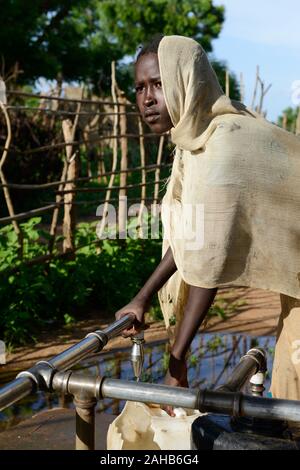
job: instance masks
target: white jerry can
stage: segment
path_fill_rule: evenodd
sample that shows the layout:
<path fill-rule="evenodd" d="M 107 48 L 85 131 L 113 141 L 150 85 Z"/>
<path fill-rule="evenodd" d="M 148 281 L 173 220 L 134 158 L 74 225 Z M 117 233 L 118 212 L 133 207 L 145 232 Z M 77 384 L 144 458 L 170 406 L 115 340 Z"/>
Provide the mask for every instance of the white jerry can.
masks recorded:
<path fill-rule="evenodd" d="M 173 408 L 177 417 L 170 417 L 166 412 L 156 405 L 148 405 L 138 402 L 126 402 L 125 406 L 121 413 L 109 426 L 107 437 L 107 450 L 190 450 L 191 426 L 194 420 L 202 414 L 198 410 L 188 410 L 181 408 Z"/>

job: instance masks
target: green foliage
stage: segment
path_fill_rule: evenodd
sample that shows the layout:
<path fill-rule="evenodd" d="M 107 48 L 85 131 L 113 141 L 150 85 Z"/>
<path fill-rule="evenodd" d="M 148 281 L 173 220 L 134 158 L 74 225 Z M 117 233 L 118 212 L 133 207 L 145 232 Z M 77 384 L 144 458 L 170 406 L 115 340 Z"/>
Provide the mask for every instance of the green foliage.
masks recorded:
<path fill-rule="evenodd" d="M 295 133 L 296 127 L 297 118 L 299 113 L 299 108 L 294 108 L 288 107 L 290 108 L 286 108 L 283 112 L 282 115 L 279 116 L 277 124 L 281 127 L 283 127 L 284 116 L 283 116 L 285 113 L 287 120 L 287 130 L 291 132 Z"/>
<path fill-rule="evenodd" d="M 109 43 L 102 32 L 96 12 L 99 1 L 93 0 L 66 0 L 62 1 L 52 0 L 45 2 L 30 0 L 1 0 L 1 11 L 6 24 L 0 30 L 0 55 L 3 59 L 3 65 L 7 74 L 18 62 L 18 67 L 23 71 L 19 78 L 25 83 L 32 82 L 42 76 L 48 79 L 55 79 L 59 74 L 66 80 L 78 80 L 86 78 L 97 77 L 97 81 L 105 76 L 109 76 L 110 61 L 121 56 L 115 43 Z"/>
<path fill-rule="evenodd" d="M 196 367 L 199 362 L 199 357 L 195 355 L 191 354 L 188 358 L 188 362 L 190 367 Z"/>
<path fill-rule="evenodd" d="M 217 60 L 215 59 L 211 59 L 210 62 L 218 78 L 220 84 L 224 92 L 225 92 L 226 84 L 225 85 L 226 79 L 226 70 L 228 70 L 228 68 L 226 62 Z M 236 76 L 232 73 L 229 72 L 229 82 L 230 98 L 236 100 L 240 100 L 241 96 L 240 95 L 240 87 L 237 80 Z"/>
<path fill-rule="evenodd" d="M 208 350 L 209 351 L 213 352 L 217 352 L 220 348 L 224 347 L 224 344 L 221 336 L 217 335 L 216 334 L 213 338 L 208 341 L 206 345 Z"/>
<path fill-rule="evenodd" d="M 76 246 L 86 245 L 78 250 L 76 260 L 67 261 L 57 258 L 46 264 L 27 265 L 18 259 L 18 246 L 17 239 L 11 225 L 5 227 L 0 230 L 0 303 L 1 307 L 0 324 L 0 337 L 12 344 L 23 344 L 35 338 L 38 331 L 45 328 L 49 325 L 70 324 L 92 306 L 98 308 L 101 313 L 112 314 L 131 300 L 152 272 L 162 256 L 160 242 L 155 240 L 97 240 L 95 227 L 88 224 L 79 224 L 76 236 Z M 26 262 L 35 257 L 46 253 L 45 234 L 39 227 L 41 218 L 35 218 L 22 225 L 24 233 L 24 261 Z"/>
<path fill-rule="evenodd" d="M 0 30 L 0 55 L 3 59 L 2 67 L 7 75 L 17 64 L 21 73 L 19 79 L 22 83 L 32 83 L 41 76 L 50 79 L 62 78 L 67 81 L 77 80 L 92 83 L 97 90 L 104 91 L 109 90 L 110 66 L 112 60 L 119 60 L 128 55 L 133 55 L 138 45 L 145 42 L 155 33 L 178 34 L 193 37 L 202 44 L 206 51 L 212 51 L 211 41 L 219 35 L 224 19 L 224 6 L 214 6 L 213 0 L 117 0 L 73 0 L 38 2 L 31 0 L 2 0 L 1 4 L 5 25 Z"/>
<path fill-rule="evenodd" d="M 221 30 L 224 19 L 224 6 L 214 6 L 212 0 L 184 0 L 180 1 L 168 0 L 120 0 L 117 2 L 113 0 L 104 0 L 98 3 L 98 9 L 102 27 L 105 32 L 116 39 L 118 43 L 123 45 L 123 50 L 125 54 L 130 54 L 134 53 L 138 44 L 146 43 L 153 35 L 159 32 L 168 35 L 176 34 L 191 37 L 200 42 L 206 51 L 212 51 L 211 43 L 212 39 L 217 38 Z"/>
<path fill-rule="evenodd" d="M 241 307 L 247 304 L 247 301 L 243 300 L 239 300 L 232 302 L 230 299 L 218 298 L 217 299 L 210 308 L 208 314 L 209 317 L 218 316 L 221 320 L 225 320 L 229 317 L 228 316 L 238 311 L 240 307 Z"/>

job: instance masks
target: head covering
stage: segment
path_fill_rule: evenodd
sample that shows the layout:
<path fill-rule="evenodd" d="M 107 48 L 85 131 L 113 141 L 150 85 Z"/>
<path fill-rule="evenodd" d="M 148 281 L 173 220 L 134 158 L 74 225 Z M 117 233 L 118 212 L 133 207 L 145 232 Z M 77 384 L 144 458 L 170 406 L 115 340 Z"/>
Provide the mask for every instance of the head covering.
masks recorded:
<path fill-rule="evenodd" d="M 178 36 L 163 37 L 159 46 L 158 55 L 163 90 L 168 110 L 173 123 L 172 140 L 177 145 L 169 183 L 163 200 L 162 217 L 165 234 L 163 253 L 170 247 L 178 270 L 158 293 L 167 327 L 171 316 L 181 317 L 188 293 L 188 285 L 210 288 L 224 286 L 245 286 L 266 289 L 300 299 L 300 138 L 270 123 L 265 119 L 248 110 L 242 103 L 235 102 L 224 96 L 216 77 L 201 46 L 191 39 Z"/>
<path fill-rule="evenodd" d="M 251 115 L 251 113 L 245 106 L 238 102 L 230 100 L 223 92 L 214 71 L 209 62 L 205 52 L 199 43 L 192 39 L 180 36 L 164 36 L 159 44 L 158 55 L 163 91 L 168 111 L 174 126 L 171 132 L 173 142 L 180 148 L 191 151 L 198 150 L 203 144 L 206 137 L 202 135 L 214 117 L 230 113 L 237 114 Z"/>

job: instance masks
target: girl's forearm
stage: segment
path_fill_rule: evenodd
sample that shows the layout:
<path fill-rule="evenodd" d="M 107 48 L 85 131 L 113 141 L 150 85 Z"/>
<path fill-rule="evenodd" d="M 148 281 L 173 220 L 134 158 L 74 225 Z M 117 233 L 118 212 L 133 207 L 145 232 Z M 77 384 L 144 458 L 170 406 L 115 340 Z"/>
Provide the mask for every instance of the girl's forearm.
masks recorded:
<path fill-rule="evenodd" d="M 159 264 L 153 273 L 142 288 L 138 293 L 135 298 L 140 299 L 147 302 L 150 301 L 154 294 L 156 294 L 160 289 L 167 281 L 177 270 L 173 255 L 171 248 L 169 248 Z"/>
<path fill-rule="evenodd" d="M 185 307 L 183 319 L 177 334 L 176 339 L 172 348 L 172 356 L 177 360 L 182 360 L 184 359 L 192 341 L 199 328 L 208 312 L 217 292 L 217 288 L 208 289 L 194 286 L 189 286 L 189 293 L 187 302 Z"/>

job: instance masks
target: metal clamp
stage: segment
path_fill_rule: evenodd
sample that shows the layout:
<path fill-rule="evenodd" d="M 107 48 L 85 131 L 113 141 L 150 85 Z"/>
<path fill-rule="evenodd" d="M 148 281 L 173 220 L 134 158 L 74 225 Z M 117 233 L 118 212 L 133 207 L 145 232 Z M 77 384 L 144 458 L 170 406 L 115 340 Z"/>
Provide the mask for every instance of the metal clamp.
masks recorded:
<path fill-rule="evenodd" d="M 18 373 L 16 377 L 16 379 L 21 378 L 30 378 L 34 383 L 37 389 L 38 387 L 39 389 L 39 382 L 37 378 L 32 372 L 28 371 L 23 371 L 19 373 Z"/>
<path fill-rule="evenodd" d="M 267 368 L 267 360 L 266 355 L 264 351 L 258 348 L 252 348 L 247 352 L 247 356 L 248 355 L 255 359 L 259 365 L 259 367 L 258 371 L 262 372 L 266 372 Z M 259 354 L 261 356 L 261 360 L 259 360 L 256 356 L 255 358 L 255 354 Z"/>
<path fill-rule="evenodd" d="M 52 364 L 47 361 L 42 360 L 36 363 L 34 367 L 33 367 L 27 371 L 23 371 L 18 374 L 17 378 L 23 377 L 27 377 L 31 379 L 34 383 L 37 389 L 45 391 L 52 391 L 52 380 L 56 370 Z"/>
<path fill-rule="evenodd" d="M 54 378 L 54 390 L 59 392 L 64 395 L 70 395 L 68 387 L 69 383 L 69 380 L 73 372 L 72 370 L 68 370 L 64 372 L 59 372 L 55 373 Z"/>
<path fill-rule="evenodd" d="M 207 413 L 207 410 L 205 406 L 205 402 L 207 389 L 201 390 L 200 388 L 197 394 L 197 409 L 202 413 Z"/>
<path fill-rule="evenodd" d="M 54 375 L 57 371 L 55 367 L 49 362 L 44 360 L 43 360 L 36 362 L 36 367 L 38 368 L 38 372 L 39 384 L 40 389 L 47 391 L 53 391 L 52 388 L 52 380 Z"/>
<path fill-rule="evenodd" d="M 267 370 L 266 361 L 266 357 L 263 351 L 259 349 L 255 348 L 251 348 L 240 360 L 240 362 L 244 361 L 248 357 L 250 357 L 256 362 L 257 366 L 257 372 L 264 372 Z M 257 357 L 256 357 L 258 353 L 261 357 L 261 359 Z"/>
<path fill-rule="evenodd" d="M 103 347 L 107 344 L 108 340 L 108 338 L 106 334 L 101 330 L 97 330 L 97 331 L 89 333 L 86 335 L 86 339 L 88 337 L 96 337 L 102 345 Z"/>
<path fill-rule="evenodd" d="M 233 401 L 232 414 L 235 418 L 240 417 L 241 415 L 241 403 L 243 395 L 241 392 L 238 392 L 234 393 Z"/>

